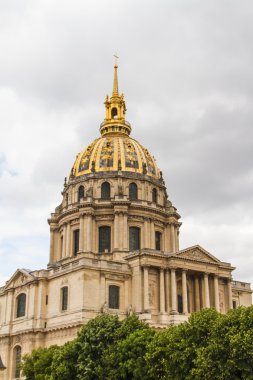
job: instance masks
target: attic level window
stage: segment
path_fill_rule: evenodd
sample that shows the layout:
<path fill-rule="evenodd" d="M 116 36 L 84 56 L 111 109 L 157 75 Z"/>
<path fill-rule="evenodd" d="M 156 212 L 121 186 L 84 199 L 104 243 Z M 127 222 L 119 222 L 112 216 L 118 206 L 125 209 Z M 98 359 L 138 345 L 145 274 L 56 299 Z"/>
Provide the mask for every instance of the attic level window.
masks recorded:
<path fill-rule="evenodd" d="M 68 286 L 67 288 L 66 286 L 61 289 L 61 310 L 64 311 L 68 309 Z"/>
<path fill-rule="evenodd" d="M 152 201 L 153 203 L 157 203 L 157 190 L 154 188 L 153 187 L 152 194 Z"/>
<path fill-rule="evenodd" d="M 16 313 L 17 318 L 19 318 L 25 316 L 26 302 L 26 294 L 23 293 L 21 294 L 17 297 L 17 315 Z"/>
<path fill-rule="evenodd" d="M 81 199 L 84 198 L 84 186 L 79 186 L 78 191 L 78 201 L 79 203 Z"/>
<path fill-rule="evenodd" d="M 108 182 L 104 182 L 101 186 L 101 198 L 104 199 L 110 199 L 111 196 L 110 191 L 110 184 Z"/>
<path fill-rule="evenodd" d="M 117 108 L 113 107 L 115 108 L 112 108 L 111 115 L 112 119 L 116 119 L 117 117 Z"/>
<path fill-rule="evenodd" d="M 129 188 L 129 199 L 132 200 L 137 200 L 138 197 L 137 194 L 138 196 L 137 191 L 137 185 L 134 183 L 130 183 Z"/>

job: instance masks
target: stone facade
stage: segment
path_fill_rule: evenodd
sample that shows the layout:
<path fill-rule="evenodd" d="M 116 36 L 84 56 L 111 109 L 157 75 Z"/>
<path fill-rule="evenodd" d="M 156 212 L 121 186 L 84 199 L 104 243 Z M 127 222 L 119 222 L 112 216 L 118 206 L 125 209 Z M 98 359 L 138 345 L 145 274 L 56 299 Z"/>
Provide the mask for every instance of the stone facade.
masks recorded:
<path fill-rule="evenodd" d="M 96 140 L 86 149 L 78 155 L 70 174 L 64 185 L 62 202 L 49 219 L 50 231 L 50 257 L 47 269 L 35 271 L 18 269 L 4 287 L 0 288 L 0 354 L 7 370 L 0 372 L 0 379 L 13 379 L 21 376 L 16 372 L 17 354 L 29 352 L 35 347 L 44 347 L 54 344 L 62 344 L 74 338 L 81 325 L 103 312 L 117 314 L 121 320 L 134 312 L 157 328 L 186 321 L 190 313 L 206 308 L 212 307 L 223 313 L 234 307 L 251 305 L 251 284 L 233 281 L 231 274 L 234 268 L 231 264 L 222 262 L 198 245 L 180 251 L 179 242 L 180 216 L 168 197 L 162 175 L 153 157 L 136 141 L 130 138 L 131 126 L 125 120 L 125 103 L 122 95 L 118 95 L 117 69 L 116 65 L 112 97 L 106 97 L 106 117 L 100 128 L 103 137 Z"/>

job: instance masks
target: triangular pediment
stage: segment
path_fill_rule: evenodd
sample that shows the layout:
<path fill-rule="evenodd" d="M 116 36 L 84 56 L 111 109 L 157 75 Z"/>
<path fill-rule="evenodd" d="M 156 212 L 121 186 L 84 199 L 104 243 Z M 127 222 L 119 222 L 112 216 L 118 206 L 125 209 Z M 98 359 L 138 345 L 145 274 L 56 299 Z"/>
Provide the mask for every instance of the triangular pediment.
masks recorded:
<path fill-rule="evenodd" d="M 17 269 L 16 271 L 6 283 L 5 287 L 4 287 L 5 289 L 14 288 L 24 285 L 24 284 L 33 280 L 34 280 L 34 277 L 29 270 L 25 269 Z"/>
<path fill-rule="evenodd" d="M 220 260 L 219 260 L 203 248 L 198 245 L 191 247 L 185 249 L 178 252 L 177 255 L 178 256 L 186 258 L 193 260 L 205 262 L 214 263 L 220 263 Z"/>

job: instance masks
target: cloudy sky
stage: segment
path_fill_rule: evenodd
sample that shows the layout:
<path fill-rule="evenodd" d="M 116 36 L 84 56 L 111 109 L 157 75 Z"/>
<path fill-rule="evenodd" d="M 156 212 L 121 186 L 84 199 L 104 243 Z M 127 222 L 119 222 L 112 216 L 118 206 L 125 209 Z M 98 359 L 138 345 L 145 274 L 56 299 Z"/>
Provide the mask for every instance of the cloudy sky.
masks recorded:
<path fill-rule="evenodd" d="M 127 117 L 133 128 L 132 135 L 151 151 L 164 175 L 170 198 L 182 216 L 181 248 L 199 244 L 223 261 L 228 261 L 237 267 L 233 278 L 253 282 L 253 32 L 253 0 L 85 0 L 26 0 L 1 0 L 0 5 L 0 205 L 0 286 L 4 283 L 18 267 L 37 269 L 45 267 L 48 261 L 49 232 L 47 218 L 61 200 L 64 177 L 68 174 L 77 153 L 99 135 L 98 128 L 104 117 L 103 103 L 106 93 L 111 92 L 113 71 L 113 53 L 118 51 L 120 91 L 124 92 L 128 110 Z"/>

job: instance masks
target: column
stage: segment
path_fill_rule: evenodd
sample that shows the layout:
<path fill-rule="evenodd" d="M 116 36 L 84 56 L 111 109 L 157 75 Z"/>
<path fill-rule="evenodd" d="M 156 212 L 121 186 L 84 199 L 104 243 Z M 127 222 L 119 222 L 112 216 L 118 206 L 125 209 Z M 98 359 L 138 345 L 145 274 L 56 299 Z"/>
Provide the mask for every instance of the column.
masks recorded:
<path fill-rule="evenodd" d="M 63 245 L 62 247 L 61 258 L 64 258 L 66 255 L 66 231 L 67 233 L 66 229 L 67 231 L 66 226 L 66 224 L 64 224 L 63 229 Z"/>
<path fill-rule="evenodd" d="M 145 218 L 144 221 L 144 247 L 142 248 L 150 248 L 149 243 L 148 225 L 148 218 Z"/>
<path fill-rule="evenodd" d="M 199 311 L 200 309 L 200 292 L 199 283 L 199 279 L 198 275 L 195 275 L 194 281 L 195 293 L 195 303 L 196 311 Z"/>
<path fill-rule="evenodd" d="M 168 269 L 166 269 L 165 276 L 165 286 L 166 302 L 166 310 L 168 314 L 170 311 L 170 273 Z"/>
<path fill-rule="evenodd" d="M 170 231 L 171 247 L 171 252 L 175 252 L 176 248 L 175 250 L 175 235 L 174 226 L 172 223 L 170 226 Z"/>
<path fill-rule="evenodd" d="M 188 305 L 187 288 L 187 283 L 186 270 L 183 270 L 182 273 L 182 288 L 183 304 L 183 314 L 188 314 Z"/>
<path fill-rule="evenodd" d="M 127 250 L 128 248 L 128 240 L 127 242 L 128 230 L 127 220 L 128 216 L 127 213 L 124 213 L 123 216 L 123 249 Z"/>
<path fill-rule="evenodd" d="M 65 257 L 70 256 L 70 223 L 67 223 L 66 232 L 66 251 L 65 256 L 67 256 Z"/>
<path fill-rule="evenodd" d="M 164 280 L 164 269 L 162 268 L 160 268 L 160 313 L 163 314 L 165 313 L 165 297 Z"/>
<path fill-rule="evenodd" d="M 80 217 L 80 223 L 79 230 L 80 228 L 79 235 L 79 251 L 81 251 L 81 253 L 84 249 L 84 215 L 81 214 Z"/>
<path fill-rule="evenodd" d="M 87 214 L 87 250 L 89 253 L 92 249 L 91 247 L 92 241 L 92 216 L 91 214 Z"/>
<path fill-rule="evenodd" d="M 175 268 L 171 268 L 171 314 L 176 314 L 178 313 L 177 308 L 177 291 L 176 274 L 176 270 Z"/>
<path fill-rule="evenodd" d="M 229 279 L 227 280 L 228 294 L 228 310 L 232 309 L 233 308 L 232 301 L 232 288 L 231 279 Z"/>
<path fill-rule="evenodd" d="M 177 226 L 175 230 L 175 247 L 176 251 L 179 251 L 179 227 Z"/>
<path fill-rule="evenodd" d="M 220 311 L 219 308 L 219 292 L 218 281 L 218 277 L 216 274 L 214 277 L 214 300 L 215 308 L 218 312 Z"/>
<path fill-rule="evenodd" d="M 148 273 L 148 268 L 146 265 L 144 268 L 144 312 L 148 312 L 149 310 L 149 290 Z"/>
<path fill-rule="evenodd" d="M 208 273 L 204 273 L 204 285 L 205 301 L 205 308 L 210 308 L 210 303 L 209 286 Z"/>
<path fill-rule="evenodd" d="M 155 234 L 154 223 L 151 219 L 150 228 L 150 248 L 153 249 L 155 248 Z"/>
<path fill-rule="evenodd" d="M 118 249 L 119 247 L 118 240 L 119 242 L 119 214 L 117 213 L 115 213 L 114 220 L 114 249 Z"/>
<path fill-rule="evenodd" d="M 54 232 L 53 228 L 50 228 L 50 262 L 51 264 L 54 260 Z"/>

